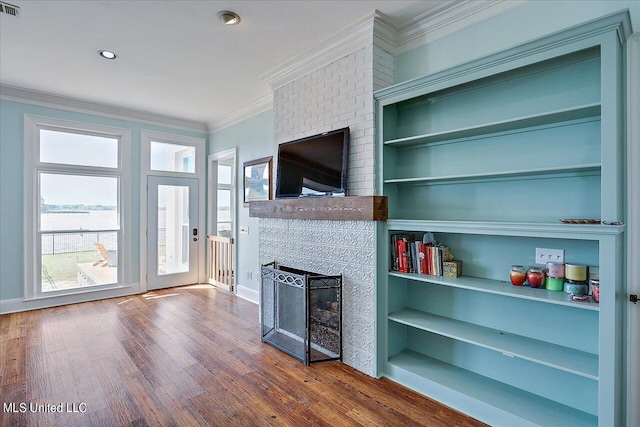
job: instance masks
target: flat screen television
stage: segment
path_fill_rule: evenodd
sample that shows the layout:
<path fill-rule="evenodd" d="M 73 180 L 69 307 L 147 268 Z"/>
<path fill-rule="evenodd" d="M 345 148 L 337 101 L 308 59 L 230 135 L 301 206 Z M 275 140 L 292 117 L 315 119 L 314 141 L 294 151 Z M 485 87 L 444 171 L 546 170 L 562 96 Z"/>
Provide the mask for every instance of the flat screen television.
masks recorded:
<path fill-rule="evenodd" d="M 349 141 L 349 127 L 280 144 L 278 148 L 278 156 L 276 186 L 276 198 L 310 197 L 317 196 L 346 196 L 348 151 Z"/>

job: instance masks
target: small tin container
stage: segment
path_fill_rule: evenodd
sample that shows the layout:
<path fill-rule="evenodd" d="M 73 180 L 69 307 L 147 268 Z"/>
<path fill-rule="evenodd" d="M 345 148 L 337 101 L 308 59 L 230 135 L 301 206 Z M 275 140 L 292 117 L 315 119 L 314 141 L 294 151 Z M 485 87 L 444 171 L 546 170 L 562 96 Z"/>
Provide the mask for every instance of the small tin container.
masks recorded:
<path fill-rule="evenodd" d="M 565 279 L 561 278 L 547 277 L 545 286 L 547 290 L 551 291 L 562 292 L 564 289 L 564 285 Z"/>
<path fill-rule="evenodd" d="M 588 279 L 587 272 L 587 266 L 582 265 L 578 265 L 566 264 L 565 267 L 565 278 L 571 281 L 580 282 L 584 282 Z"/>
<path fill-rule="evenodd" d="M 564 287 L 564 292 L 573 295 L 584 296 L 588 294 L 589 288 L 588 284 L 584 282 L 578 282 L 569 280 L 565 282 Z"/>
<path fill-rule="evenodd" d="M 556 263 L 552 262 L 548 262 L 546 265 L 546 272 L 548 277 L 557 278 L 564 278 L 565 276 L 565 265 L 563 264 Z"/>
<path fill-rule="evenodd" d="M 600 291 L 599 286 L 599 279 L 591 279 L 589 282 L 590 292 L 595 302 L 599 303 L 599 295 Z"/>

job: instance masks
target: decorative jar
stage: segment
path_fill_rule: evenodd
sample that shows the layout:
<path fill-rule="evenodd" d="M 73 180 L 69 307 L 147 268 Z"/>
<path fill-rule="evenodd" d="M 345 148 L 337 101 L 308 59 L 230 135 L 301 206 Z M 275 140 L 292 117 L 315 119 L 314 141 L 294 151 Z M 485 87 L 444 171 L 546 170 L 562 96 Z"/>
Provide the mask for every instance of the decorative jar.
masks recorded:
<path fill-rule="evenodd" d="M 544 271 L 540 268 L 536 267 L 531 267 L 527 274 L 527 282 L 531 288 L 539 288 L 543 287 L 544 283 L 545 275 Z"/>
<path fill-rule="evenodd" d="M 512 284 L 516 286 L 521 286 L 525 283 L 527 276 L 525 267 L 521 265 L 512 265 L 510 273 L 510 279 Z"/>

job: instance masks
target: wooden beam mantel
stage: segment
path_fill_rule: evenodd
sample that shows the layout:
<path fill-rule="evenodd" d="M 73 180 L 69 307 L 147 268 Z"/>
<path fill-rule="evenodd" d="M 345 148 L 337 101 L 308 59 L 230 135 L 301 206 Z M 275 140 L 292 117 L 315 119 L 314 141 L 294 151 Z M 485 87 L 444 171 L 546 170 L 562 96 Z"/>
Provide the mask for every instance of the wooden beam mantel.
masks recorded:
<path fill-rule="evenodd" d="M 388 217 L 388 198 L 384 196 L 352 196 L 348 197 L 331 197 L 284 199 L 250 202 L 249 217 L 296 219 L 333 220 L 380 221 L 386 221 Z"/>

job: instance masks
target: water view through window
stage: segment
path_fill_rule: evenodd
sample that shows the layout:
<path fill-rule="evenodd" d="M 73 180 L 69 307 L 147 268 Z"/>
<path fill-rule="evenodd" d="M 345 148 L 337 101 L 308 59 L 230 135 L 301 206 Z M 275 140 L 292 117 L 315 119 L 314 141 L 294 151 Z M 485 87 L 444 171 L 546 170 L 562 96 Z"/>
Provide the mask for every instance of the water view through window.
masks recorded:
<path fill-rule="evenodd" d="M 118 197 L 118 177 L 87 176 L 49 173 L 41 173 L 40 178 L 41 201 L 40 211 L 41 279 L 42 291 L 45 292 L 116 283 L 118 275 L 117 256 L 118 245 L 117 232 L 119 226 L 117 205 Z"/>

